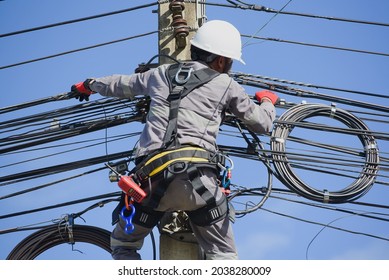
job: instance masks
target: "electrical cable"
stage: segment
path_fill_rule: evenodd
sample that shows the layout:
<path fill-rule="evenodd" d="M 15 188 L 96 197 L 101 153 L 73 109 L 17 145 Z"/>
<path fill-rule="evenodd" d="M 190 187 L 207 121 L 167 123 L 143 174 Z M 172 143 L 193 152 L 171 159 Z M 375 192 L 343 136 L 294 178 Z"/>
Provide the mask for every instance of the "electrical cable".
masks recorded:
<path fill-rule="evenodd" d="M 59 224 L 46 227 L 28 236 L 15 246 L 6 259 L 9 260 L 32 260 L 51 248 L 63 244 L 71 244 L 73 245 L 78 242 L 88 243 L 99 247 L 111 254 L 110 241 L 110 232 L 104 229 L 92 226 L 84 225 L 72 225 L 71 228 L 65 224 Z"/>
<path fill-rule="evenodd" d="M 72 176 L 62 179 L 58 180 L 48 183 L 43 184 L 38 186 L 29 188 L 21 191 L 16 192 L 6 195 L 0 196 L 0 200 L 1 200 L 13 197 L 24 194 L 30 192 L 45 188 L 50 186 L 68 181 L 79 177 L 87 175 L 106 169 L 106 167 L 102 167 L 98 168 L 91 170 Z"/>
<path fill-rule="evenodd" d="M 91 139 L 83 140 L 61 144 L 59 144 L 37 148 L 25 149 L 22 151 L 15 151 L 2 154 L 2 156 L 6 155 L 6 156 L 14 154 L 25 153 L 27 153 L 41 150 L 56 149 L 61 147 L 65 147 L 82 144 L 89 143 L 102 140 L 104 138 L 93 138 Z M 111 142 L 112 140 L 112 142 L 140 135 L 140 132 L 135 132 L 133 133 L 123 134 L 112 136 L 111 136 L 107 139 L 112 139 L 108 141 Z M 88 146 L 92 146 L 95 145 L 95 144 L 91 144 Z M 98 145 L 104 142 L 100 142 L 96 145 Z M 1 168 L 6 167 L 7 165 L 5 166 L 1 166 Z"/>
<path fill-rule="evenodd" d="M 13 174 L 2 176 L 0 178 L 1 186 L 18 183 L 22 181 L 30 180 L 34 178 L 42 177 L 54 174 L 56 174 L 72 170 L 86 167 L 106 162 L 106 160 L 111 161 L 118 160 L 116 159 L 131 157 L 133 152 L 132 150 L 127 151 L 109 154 L 81 160 L 55 165 L 51 165 L 47 167 L 40 168 Z"/>
<path fill-rule="evenodd" d="M 90 206 L 82 211 L 75 214 L 66 215 L 57 223 L 53 225 L 41 227 L 20 227 L 15 229 L 5 230 L 0 231 L 0 234 L 8 233 L 23 230 L 32 230 L 39 228 L 39 230 L 29 235 L 16 245 L 6 258 L 8 260 L 30 260 L 34 259 L 46 251 L 56 246 L 64 244 L 72 244 L 72 251 L 79 251 L 74 249 L 75 243 L 80 242 L 91 244 L 99 247 L 111 254 L 110 239 L 111 233 L 105 229 L 86 225 L 78 225 L 74 224 L 74 219 L 81 216 L 87 212 L 98 207 L 102 207 L 106 204 L 114 201 L 118 201 L 118 199 L 106 199 Z M 156 247 L 154 234 L 151 231 L 150 236 L 152 244 L 153 256 L 153 260 L 156 260 Z"/>
<path fill-rule="evenodd" d="M 68 93 L 62 93 L 54 96 L 43 98 L 36 100 L 16 105 L 0 108 L 0 114 L 8 113 L 14 111 L 30 107 L 47 103 L 55 101 L 59 101 L 66 100 L 74 97 L 73 96 L 70 92 L 66 92 Z"/>
<path fill-rule="evenodd" d="M 255 38 L 257 34 L 263 30 L 276 16 L 281 12 L 290 4 L 292 0 L 289 0 L 279 11 L 278 13 L 274 14 L 272 18 L 271 18 L 259 29 L 252 35 L 251 36 L 247 36 L 249 39 L 243 44 L 242 49 L 247 46 L 249 41 L 254 38 Z M 226 0 L 229 2 L 234 4 L 233 1 Z"/>
<path fill-rule="evenodd" d="M 269 83 L 263 81 L 250 79 L 245 77 L 239 76 L 241 77 L 233 77 L 239 84 L 256 87 L 272 90 L 285 94 L 295 96 L 302 97 L 311 98 L 330 101 L 357 107 L 361 107 L 365 109 L 369 109 L 384 112 L 389 113 L 389 107 L 387 106 L 376 104 L 345 98 L 330 95 L 311 91 L 307 91 L 302 89 L 293 88 L 285 86 L 279 84 Z"/>
<path fill-rule="evenodd" d="M 256 39 L 275 42 L 292 44 L 313 47 L 329 49 L 343 51 L 358 53 L 374 55 L 381 56 L 389 56 L 389 53 L 376 52 L 372 51 L 356 49 L 340 47 L 325 45 L 317 44 L 302 42 L 288 40 L 273 38 L 265 37 L 261 37 L 253 35 L 247 35 L 241 34 L 241 36 L 245 38 Z"/>
<path fill-rule="evenodd" d="M 287 218 L 288 218 L 311 224 L 322 226 L 336 230 L 342 231 L 353 234 L 361 235 L 372 238 L 378 239 L 384 241 L 389 241 L 389 238 L 384 237 L 366 233 L 355 231 L 350 230 L 337 227 L 331 225 L 313 221 L 296 217 L 288 214 L 283 213 L 268 209 L 262 207 L 260 210 L 274 214 L 280 216 Z"/>
<path fill-rule="evenodd" d="M 376 147 L 375 139 L 379 138 L 380 132 L 371 131 L 366 127 L 361 126 L 356 128 L 353 127 L 362 124 L 361 120 L 355 117 L 350 117 L 347 111 L 340 113 L 341 122 L 346 124 L 350 128 L 339 130 L 335 128 L 332 129 L 330 126 L 317 127 L 316 124 L 305 123 L 302 121 L 311 116 L 316 116 L 315 114 L 307 116 L 303 114 L 300 110 L 295 110 L 293 115 L 288 117 L 293 120 L 283 120 L 284 115 L 276 122 L 276 126 L 279 126 L 289 130 L 289 134 L 293 128 L 298 127 L 312 128 L 316 127 L 318 129 L 326 131 L 338 131 L 341 133 L 356 135 L 360 139 L 362 144 L 365 144 L 367 138 L 368 139 L 372 140 L 365 150 L 366 154 L 362 155 L 367 159 L 363 162 L 361 158 L 361 161 L 359 162 L 365 163 L 362 167 L 368 171 L 362 170 L 359 176 L 355 182 L 361 185 L 363 185 L 362 190 L 357 190 L 356 194 L 350 194 L 348 188 L 343 195 L 347 196 L 346 202 L 354 203 L 358 204 L 354 200 L 365 194 L 374 182 L 377 183 L 376 179 L 378 176 L 377 169 L 378 171 L 378 165 L 383 166 L 381 162 L 379 162 L 378 151 L 373 151 Z M 293 157 L 293 153 L 287 152 L 286 150 L 282 151 L 265 150 L 260 141 L 256 141 L 259 143 L 257 150 L 257 154 L 249 154 L 248 149 L 241 148 L 231 152 L 232 154 L 235 152 L 237 156 L 241 156 L 242 158 L 253 159 L 258 160 L 263 162 L 268 161 L 271 157 L 273 161 L 285 165 L 290 164 L 290 168 L 298 168 L 305 169 L 311 168 L 311 170 L 320 171 L 320 166 L 311 164 L 308 166 L 305 162 L 309 155 L 310 154 L 306 154 L 301 157 Z M 270 197 L 270 192 L 272 189 L 272 187 L 269 188 L 263 187 L 262 188 L 248 189 L 238 189 L 234 195 L 236 197 L 246 195 L 254 195 L 258 196 L 260 195 L 264 196 L 264 193 Z M 26 125 L 28 128 L 34 122 L 43 121 L 50 118 L 50 117 L 55 116 L 50 114 L 42 115 L 38 117 L 30 119 L 23 123 L 21 117 L 20 120 L 19 125 Z M 338 164 L 341 165 L 342 161 L 347 159 L 338 158 L 333 161 L 327 161 L 328 157 L 322 156 L 321 158 L 317 157 L 314 161 L 318 163 L 326 163 L 334 165 Z M 258 209 L 257 204 L 253 203 L 251 201 L 244 204 L 247 211 L 242 211 L 241 213 L 237 213 L 243 215 L 249 213 Z M 332 145 L 323 145 L 322 149 L 338 150 L 342 153 L 353 153 L 353 151 L 349 151 L 345 148 Z M 319 116 L 327 116 L 336 119 L 335 116 L 339 115 L 339 110 L 341 109 L 331 107 L 331 112 L 321 113 L 323 114 Z M 44 168 L 40 170 L 36 169 L 35 171 L 39 171 L 35 174 L 30 174 L 31 178 L 40 177 L 41 174 L 45 174 L 49 175 L 52 174 L 48 169 Z M 81 113 L 88 115 L 89 108 L 78 107 L 72 114 L 76 113 L 79 114 L 79 118 L 82 119 Z M 39 141 L 46 140 L 39 134 L 39 130 L 38 128 L 36 138 L 38 142 L 32 142 L 30 147 L 36 146 Z M 97 120 L 101 120 L 103 122 L 97 130 L 106 129 L 107 121 L 105 117 L 104 120 L 100 119 L 95 119 L 97 124 Z M 33 209 L 34 212 L 41 211 L 58 207 L 63 207 L 61 206 L 56 205 L 37 209 Z M 329 202 L 326 197 L 329 193 L 325 191 L 324 199 L 322 196 L 320 200 L 316 200 L 321 202 L 336 203 L 343 203 L 341 202 Z M 4 127 L 8 127 L 14 129 L 16 129 L 12 127 L 12 119 L 8 122 L 3 122 Z M 286 156 L 286 159 L 275 161 L 273 156 L 281 156 Z M 288 134 L 284 140 L 291 141 L 292 137 Z M 20 139 L 14 139 L 12 140 L 22 141 L 23 135 L 24 134 L 20 134 Z M 15 183 L 22 179 L 21 176 L 14 181 L 11 183 Z M 379 97 L 388 98 L 387 96 L 378 95 L 374 97 Z M 365 180 L 361 179 L 363 176 L 370 177 Z M 291 90 L 295 90 L 293 89 L 285 88 L 279 90 Z M 380 139 L 387 140 L 383 134 Z M 296 95 L 300 96 L 300 92 L 296 90 Z M 95 111 L 96 116 L 102 112 Z M 374 168 L 366 167 L 368 165 L 373 165 Z M 26 107 L 34 106 L 39 104 L 32 105 L 32 103 Z M 10 215 L 18 216 L 19 214 L 14 213 Z M 338 177 L 343 175 L 341 173 L 337 173 Z M 0 215 L 0 219 L 4 218 L 7 215 L 1 216 Z M 275 172 L 269 169 L 269 177 L 271 172 Z M 10 110 L 12 111 L 19 110 L 14 108 Z M 77 164 L 74 169 L 80 168 Z M 39 123 L 43 125 L 47 125 L 47 123 Z M 10 142 L 12 145 L 18 142 Z M 303 164 L 299 164 L 298 161 L 305 163 Z M 66 138 L 72 136 L 70 133 Z M 250 209 L 250 207 L 256 208 L 254 210 Z M 336 171 L 336 168 L 333 168 L 332 171 Z M 351 102 L 345 104 L 350 104 L 354 106 Z M 354 164 L 350 162 L 348 166 Z M 371 108 L 374 109 L 374 103 Z M 9 151 L 5 153 L 10 153 L 13 151 Z M 309 189 L 308 194 L 311 195 L 310 191 Z M 103 160 L 106 161 L 105 155 Z M 133 106 L 132 102 L 129 106 Z M 295 137 L 294 140 L 299 141 Z M 292 193 L 296 193 L 294 189 Z M 78 201 L 74 203 L 82 203 Z M 25 212 L 21 214 L 29 214 Z M 94 157 L 93 159 L 87 159 L 93 161 Z M 265 86 L 269 86 L 266 83 Z M 5 113 L 11 111 L 5 111 Z M 27 127 L 23 127 L 24 130 Z M 56 139 L 52 140 L 56 142 Z M 312 141 L 308 142 L 312 144 Z M 358 164 L 357 160 L 355 164 Z M 6 131 L 11 132 L 12 130 Z M 242 3 L 242 1 L 237 1 Z M 320 111 L 316 109 L 315 111 Z M 130 122 L 134 120 L 131 119 Z M 73 128 L 68 130 L 73 130 Z M 246 135 L 245 133 L 241 135 Z M 10 181 L 6 183 L 7 185 Z M 316 145 L 319 146 L 319 143 Z M 223 147 L 220 149 L 223 150 Z M 152 246 L 155 248 L 155 245 Z M 293 109 L 297 109 L 293 107 Z M 2 112 L 0 109 L 0 113 Z M 388 111 L 382 110 L 386 112 Z M 70 114 L 67 116 L 71 116 Z M 372 204 L 368 206 L 372 206 Z M 367 185 L 366 187 L 365 182 Z"/>
<path fill-rule="evenodd" d="M 126 41 L 147 36 L 158 33 L 158 31 L 152 31 L 150 32 L 149 32 L 124 38 L 111 41 L 90 46 L 77 49 L 59 53 L 39 58 L 29 60 L 21 62 L 3 66 L 0 66 L 0 70 L 10 68 L 36 62 L 45 60 L 61 56 L 70 54 L 87 50 L 100 47 L 109 45 Z"/>
<path fill-rule="evenodd" d="M 256 134 L 248 130 L 253 139 L 252 142 L 246 135 L 238 121 L 234 121 L 235 125 L 238 127 L 239 131 L 248 145 L 249 149 L 254 153 L 257 153 L 260 161 L 264 164 L 268 171 L 267 182 L 266 192 L 265 193 L 260 201 L 256 203 L 251 205 L 247 204 L 245 206 L 244 210 L 233 209 L 236 215 L 241 215 L 250 213 L 255 211 L 264 205 L 270 194 L 272 189 L 272 175 L 273 173 L 270 165 L 270 161 L 268 157 L 264 151 L 264 148 L 260 140 Z M 240 192 L 233 192 L 228 198 L 231 202 L 236 196 L 243 194 Z"/>
<path fill-rule="evenodd" d="M 116 197 L 118 202 L 119 200 L 122 192 L 120 190 L 119 192 L 105 193 L 107 194 L 98 195 L 85 198 L 66 202 L 39 208 L 31 209 L 29 210 L 16 212 L 3 215 L 0 216 L 0 220 L 3 219 L 7 219 L 13 217 L 40 212 L 49 210 L 63 207 L 72 205 L 79 204 L 95 200 L 99 200 L 105 198 L 112 197 Z"/>
<path fill-rule="evenodd" d="M 124 13 L 141 9 L 153 6 L 158 4 L 158 2 L 154 2 L 152 3 L 151 3 L 134 7 L 120 10 L 101 14 L 92 16 L 85 17 L 83 18 L 70 20 L 52 24 L 36 27 L 23 30 L 16 31 L 3 34 L 0 34 L 0 38 L 26 33 L 34 31 L 41 30 L 54 27 L 80 22 L 98 18 Z"/>
<path fill-rule="evenodd" d="M 64 116 L 73 114 L 73 110 L 80 108 L 84 108 L 77 105 L 70 108 L 69 107 L 61 110 L 53 110 L 55 114 L 45 113 L 32 116 L 25 116 L 25 119 L 15 119 L 5 122 L 0 123 L 0 127 L 3 128 L 12 127 L 13 130 L 24 128 L 23 125 L 30 125 L 34 122 L 38 125 L 45 125 L 40 128 L 28 133 L 24 131 L 24 132 L 18 135 L 14 135 L 0 139 L 0 153 L 14 152 L 19 149 L 23 149 L 79 135 L 99 130 L 108 127 L 112 127 L 134 121 L 140 121 L 143 119 L 143 115 L 138 112 L 129 113 L 129 112 L 121 114 L 117 112 L 118 107 L 112 109 L 112 116 L 110 115 L 109 119 L 102 118 L 89 120 L 85 117 L 79 116 L 80 121 L 77 123 L 77 117 L 73 116 L 71 117 L 72 123 L 67 124 L 63 122 L 65 120 L 58 118 Z M 102 104 L 95 102 L 94 104 L 92 101 L 86 110 L 90 111 L 93 110 L 97 113 L 102 110 Z M 128 107 L 122 106 L 120 102 L 117 103 L 110 101 L 113 106 L 120 104 L 122 110 Z M 54 118 L 59 122 L 53 127 L 52 123 Z M 86 117 L 93 117 L 93 115 L 89 112 Z"/>
<path fill-rule="evenodd" d="M 351 19 L 336 17 L 325 16 L 310 14 L 294 12 L 282 11 L 277 10 L 260 5 L 250 4 L 239 5 L 239 4 L 230 5 L 218 3 L 214 3 L 206 1 L 199 1 L 200 4 L 205 4 L 205 5 L 222 7 L 229 8 L 236 8 L 244 10 L 250 10 L 258 12 L 274 13 L 279 14 L 304 17 L 319 19 L 324 19 L 333 21 L 337 21 L 351 23 L 380 26 L 388 27 L 389 23 L 377 22 L 362 20 L 355 19 Z M 244 2 L 238 1 L 242 3 Z"/>
<path fill-rule="evenodd" d="M 377 144 L 373 136 L 370 135 L 368 127 L 360 120 L 346 111 L 339 108 L 334 109 L 334 107 L 317 104 L 300 104 L 285 112 L 280 118 L 280 120 L 290 120 L 294 122 L 301 122 L 308 118 L 316 116 L 330 117 L 341 122 L 349 127 L 364 130 L 366 134 L 361 134 L 357 135 L 363 146 L 366 160 L 360 175 L 358 179 L 342 190 L 338 191 L 318 190 L 311 187 L 302 181 L 290 167 L 288 157 L 284 154 L 286 147 L 286 141 L 294 126 L 277 123 L 272 131 L 271 140 L 271 149 L 276 152 L 272 154 L 274 166 L 281 178 L 283 183 L 289 188 L 302 196 L 312 200 L 328 203 L 343 203 L 354 200 L 364 195 L 371 187 L 375 181 L 378 170 L 379 160 Z"/>
<path fill-rule="evenodd" d="M 108 137 L 109 140 L 92 144 L 89 144 L 89 145 L 76 148 L 64 150 L 64 151 L 54 153 L 50 153 L 46 155 L 42 156 L 11 163 L 1 166 L 0 167 L 1 168 L 9 167 L 26 163 L 39 160 L 44 159 L 51 157 L 53 157 L 67 153 L 78 151 L 83 149 L 87 149 L 92 147 L 102 145 L 106 143 L 111 143 L 117 141 L 118 141 L 129 138 L 135 136 L 139 136 L 141 132 L 135 132 L 135 133 L 124 135 L 119 135 Z M 22 151 L 25 152 L 30 152 L 34 150 L 42 150 L 63 146 L 68 146 L 77 144 L 93 142 L 99 140 L 97 139 L 90 139 L 92 140 L 88 140 L 70 143 L 60 145 L 56 145 L 49 147 L 45 146 L 47 147 L 37 149 L 33 149 L 26 151 Z M 7 153 L 7 155 L 13 154 L 15 153 Z"/>
<path fill-rule="evenodd" d="M 370 92 L 353 90 L 333 87 L 328 86 L 318 85 L 301 82 L 293 81 L 282 79 L 271 77 L 260 75 L 249 74 L 240 72 L 232 72 L 229 74 L 233 77 L 239 78 L 241 77 L 245 78 L 252 77 L 252 78 L 265 80 L 287 84 L 295 85 L 300 86 L 311 88 L 322 89 L 345 92 L 374 97 L 389 99 L 388 95 L 374 93 Z"/>

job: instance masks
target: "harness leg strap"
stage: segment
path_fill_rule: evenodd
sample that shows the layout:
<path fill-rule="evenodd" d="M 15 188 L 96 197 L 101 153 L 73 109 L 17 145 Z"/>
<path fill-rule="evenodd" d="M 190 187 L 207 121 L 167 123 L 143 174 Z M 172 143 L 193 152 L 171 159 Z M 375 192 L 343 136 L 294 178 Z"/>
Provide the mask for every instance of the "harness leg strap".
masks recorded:
<path fill-rule="evenodd" d="M 202 197 L 207 204 L 208 205 L 213 204 L 216 202 L 214 197 L 212 193 L 205 187 L 200 178 L 201 174 L 198 168 L 199 165 L 195 164 L 189 164 L 187 170 L 188 178 L 191 182 L 193 187 L 198 194 Z M 210 167 L 209 163 L 206 167 Z"/>
<path fill-rule="evenodd" d="M 147 228 L 152 228 L 157 225 L 157 224 L 163 216 L 164 212 L 162 212 L 156 211 L 149 207 L 136 203 L 134 203 L 134 205 L 136 209 L 135 214 L 132 220 L 133 223 Z"/>
<path fill-rule="evenodd" d="M 227 199 L 223 194 L 223 197 L 216 203 L 210 204 L 193 211 L 186 211 L 187 214 L 192 222 L 197 225 L 202 227 L 211 225 L 223 219 L 227 216 L 229 208 L 228 205 Z"/>

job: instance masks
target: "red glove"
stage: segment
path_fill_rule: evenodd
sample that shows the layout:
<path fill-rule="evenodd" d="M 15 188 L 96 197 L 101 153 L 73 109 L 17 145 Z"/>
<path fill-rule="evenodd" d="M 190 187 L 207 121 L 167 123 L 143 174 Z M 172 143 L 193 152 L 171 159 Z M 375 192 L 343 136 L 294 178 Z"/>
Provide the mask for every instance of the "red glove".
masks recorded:
<path fill-rule="evenodd" d="M 256 92 L 255 95 L 256 99 L 261 103 L 266 99 L 270 101 L 273 105 L 277 104 L 279 102 L 279 98 L 276 94 L 271 91 L 267 90 L 261 90 L 263 91 Z"/>
<path fill-rule="evenodd" d="M 79 99 L 80 102 L 84 100 L 89 101 L 89 95 L 95 93 L 91 90 L 90 90 L 89 86 L 92 80 L 90 79 L 88 79 L 83 82 L 80 82 L 71 86 L 71 92 L 75 94 L 74 98 Z"/>

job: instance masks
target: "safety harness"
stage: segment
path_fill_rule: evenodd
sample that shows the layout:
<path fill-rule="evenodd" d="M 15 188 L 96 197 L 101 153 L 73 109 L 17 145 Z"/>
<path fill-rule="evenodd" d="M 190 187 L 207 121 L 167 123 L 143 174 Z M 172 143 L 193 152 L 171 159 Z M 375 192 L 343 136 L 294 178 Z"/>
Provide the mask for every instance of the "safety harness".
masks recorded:
<path fill-rule="evenodd" d="M 169 101 L 169 120 L 161 149 L 136 163 L 136 167 L 131 171 L 136 179 L 142 184 L 147 182 L 150 177 L 163 176 L 159 178 L 161 183 L 158 186 L 150 195 L 147 205 L 138 204 L 137 206 L 141 211 L 136 212 L 133 222 L 149 228 L 153 227 L 157 224 L 163 213 L 154 210 L 159 204 L 169 185 L 176 175 L 185 171 L 195 190 L 206 202 L 206 206 L 193 211 L 186 211 L 192 222 L 200 226 L 204 226 L 212 224 L 224 218 L 228 212 L 228 204 L 225 195 L 218 202 L 213 195 L 203 184 L 200 179 L 200 168 L 211 168 L 218 172 L 218 163 L 223 162 L 224 157 L 217 153 L 211 152 L 199 147 L 193 146 L 181 146 L 177 138 L 177 121 L 180 101 L 196 88 L 201 86 L 219 75 L 218 72 L 209 68 L 205 68 L 194 71 L 192 67 L 182 63 L 169 66 L 166 72 L 167 81 L 169 81 L 170 93 L 167 100 Z"/>

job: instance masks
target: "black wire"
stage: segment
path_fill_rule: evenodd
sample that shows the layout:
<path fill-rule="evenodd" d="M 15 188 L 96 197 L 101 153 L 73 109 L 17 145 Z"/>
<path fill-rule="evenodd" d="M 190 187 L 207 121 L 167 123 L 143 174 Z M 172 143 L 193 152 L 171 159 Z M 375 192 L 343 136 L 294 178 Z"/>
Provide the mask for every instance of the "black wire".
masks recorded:
<path fill-rule="evenodd" d="M 339 97 L 321 93 L 299 89 L 272 83 L 269 83 L 257 80 L 255 81 L 241 76 L 239 77 L 233 77 L 237 82 L 243 85 L 251 86 L 256 87 L 273 90 L 284 94 L 301 97 L 311 98 L 329 101 L 348 105 L 358 107 L 389 113 L 389 107 L 387 106 L 365 102 L 346 98 Z"/>
<path fill-rule="evenodd" d="M 355 49 L 325 45 L 324 45 L 309 43 L 295 41 L 287 40 L 273 38 L 263 37 L 248 35 L 241 34 L 242 37 L 250 38 L 269 41 L 299 45 L 329 49 L 344 51 L 359 53 L 374 55 L 381 56 L 389 56 L 389 53 L 376 52 L 364 50 Z"/>
<path fill-rule="evenodd" d="M 205 5 L 222 7 L 229 8 L 237 8 L 245 10 L 250 10 L 258 12 L 263 12 L 280 14 L 305 17 L 319 19 L 324 19 L 334 21 L 338 21 L 352 23 L 371 25 L 382 26 L 388 27 L 389 23 L 375 22 L 355 19 L 351 19 L 336 17 L 325 16 L 309 14 L 304 13 L 292 12 L 283 11 L 277 10 L 260 5 L 250 4 L 239 5 L 237 4 L 230 5 L 210 2 L 206 1 L 199 1 L 200 4 L 205 4 Z M 233 1 L 228 1 L 231 2 Z"/>
<path fill-rule="evenodd" d="M 135 133 L 123 135 L 118 135 L 109 137 L 107 138 L 111 140 L 96 143 L 92 144 L 84 145 L 81 147 L 76 148 L 72 149 L 67 149 L 63 151 L 55 153 L 50 153 L 46 155 L 29 159 L 24 160 L 0 166 L 0 168 L 10 167 L 13 166 L 38 160 L 56 156 L 61 155 L 72 152 L 90 148 L 96 146 L 103 145 L 107 143 L 110 143 L 121 140 L 131 137 L 140 135 L 140 132 L 135 132 Z M 40 150 L 46 150 L 46 149 L 62 147 L 71 145 L 80 144 L 96 141 L 100 139 L 90 139 L 92 140 L 87 140 L 76 142 L 59 145 L 47 146 L 35 149 L 26 150 L 20 151 L 19 152 L 20 153 L 24 152 L 25 153 Z M 5 155 L 10 155 L 18 152 L 14 152 L 15 153 L 8 153 Z"/>
<path fill-rule="evenodd" d="M 109 154 L 86 159 L 62 164 L 54 165 L 47 167 L 35 169 L 18 173 L 7 175 L 0 177 L 1 186 L 17 183 L 35 178 L 56 174 L 89 166 L 103 163 L 107 160 L 111 161 L 132 156 L 133 152 L 131 149 L 131 151 L 127 151 Z"/>
<path fill-rule="evenodd" d="M 0 114 L 8 113 L 14 111 L 34 106 L 44 104 L 49 102 L 66 100 L 72 98 L 73 98 L 73 94 L 68 92 L 66 93 L 62 93 L 55 96 L 48 97 L 20 104 L 6 107 L 0 108 Z"/>
<path fill-rule="evenodd" d="M 106 252 L 111 253 L 110 242 L 110 232 L 104 229 L 92 226 L 82 225 L 69 225 L 65 224 L 54 225 L 46 227 L 30 235 L 21 241 L 10 253 L 6 259 L 9 260 L 33 260 L 41 254 L 49 249 L 62 244 L 71 244 L 73 250 L 74 243 L 81 242 L 95 245 L 105 250 Z"/>
<path fill-rule="evenodd" d="M 389 99 L 388 95 L 374 93 L 370 92 L 353 90 L 333 87 L 320 85 L 312 84 L 301 82 L 293 81 L 277 78 L 264 76 L 260 75 L 256 75 L 238 72 L 232 72 L 229 74 L 233 77 L 240 78 L 240 77 L 247 78 L 252 77 L 258 79 L 266 80 L 270 81 L 283 83 L 285 84 L 296 85 L 311 88 L 321 89 L 325 89 L 334 91 L 338 91 L 350 93 L 354 93 L 356 94 L 380 98 Z"/>
<path fill-rule="evenodd" d="M 106 167 L 102 167 L 84 172 L 83 173 L 68 177 L 63 179 L 48 183 L 26 189 L 6 195 L 0 196 L 0 200 L 1 200 L 13 197 L 41 189 L 70 180 L 83 176 L 87 175 L 106 169 Z"/>
<path fill-rule="evenodd" d="M 117 192 L 114 192 L 101 195 L 93 196 L 81 199 L 66 202 L 48 206 L 22 211 L 7 214 L 0 216 L 0 220 L 18 216 L 30 214 L 49 210 L 77 204 L 83 203 L 95 200 L 99 200 L 104 198 L 113 197 L 117 197 L 119 202 L 119 200 L 122 192 L 121 191 Z"/>
<path fill-rule="evenodd" d="M 27 153 L 35 151 L 57 148 L 75 145 L 93 142 L 105 139 L 106 138 L 92 138 L 94 139 L 83 140 L 72 142 L 67 143 L 48 146 L 42 147 L 37 148 L 25 149 L 21 151 L 17 151 L 9 152 L 2 155 L 10 155 L 14 154 Z M 139 136 L 141 132 L 136 132 L 132 133 L 124 134 L 119 135 L 111 136 L 107 139 L 112 139 L 108 141 L 111 142 L 116 141 L 135 136 Z M 100 142 L 96 144 L 90 144 L 86 146 L 88 146 L 99 145 L 105 142 Z M 10 165 L 6 165 L 4 166 L 0 166 L 0 168 L 6 167 Z M 15 163 L 19 165 L 19 162 Z M 75 149 L 70 150 L 71 151 Z"/>
<path fill-rule="evenodd" d="M 158 4 L 158 2 L 154 2 L 152 3 L 151 3 L 134 7 L 120 10 L 101 14 L 92 16 L 85 17 L 83 18 L 70 20 L 52 24 L 27 29 L 23 30 L 16 31 L 3 34 L 0 34 L 0 38 L 5 37 L 16 35 L 44 29 L 70 24 L 89 20 L 104 17 L 118 14 L 136 10 L 153 6 Z"/>
<path fill-rule="evenodd" d="M 91 49 L 108 45 L 138 38 L 148 36 L 159 32 L 157 31 L 151 31 L 153 32 L 149 32 L 137 35 L 124 38 L 103 43 L 90 46 L 73 50 L 68 51 L 56 54 L 43 57 L 25 61 L 17 63 L 4 66 L 0 66 L 0 70 L 1 70 L 14 67 L 31 63 L 40 61 L 57 57 L 74 53 Z"/>
<path fill-rule="evenodd" d="M 350 230 L 345 229 L 338 227 L 332 226 L 328 224 L 321 223 L 300 218 L 283 213 L 275 211 L 262 207 L 260 210 L 268 212 L 277 215 L 292 219 L 311 224 L 322 226 L 324 227 L 333 229 L 346 232 L 348 233 L 361 235 L 381 240 L 385 241 L 389 241 L 389 238 L 379 236 Z"/>
<path fill-rule="evenodd" d="M 370 219 L 373 219 L 385 222 L 389 222 L 389 219 L 376 216 L 372 216 L 372 214 L 377 215 L 384 216 L 388 216 L 389 214 L 366 211 L 359 211 L 330 206 L 326 204 L 309 203 L 307 202 L 271 195 L 269 197 L 271 198 L 283 200 L 287 202 L 296 203 L 312 207 L 325 209 L 326 210 L 331 210 L 337 212 L 346 213 L 352 216 L 358 216 Z M 272 210 L 262 207 L 262 210 L 273 214 L 303 222 L 321 226 L 324 228 L 330 228 L 336 230 L 343 231 L 348 233 L 362 235 L 368 237 L 377 239 L 385 241 L 389 241 L 388 238 L 366 233 L 358 231 L 353 231 L 339 227 L 330 226 L 332 222 L 326 224 L 294 216 L 276 211 Z M 241 187 L 238 196 L 243 195 L 263 195 L 263 192 L 262 188 L 258 189 L 251 189 L 249 188 Z M 273 192 L 285 193 L 289 195 L 295 195 L 297 194 L 288 190 L 281 189 L 277 189 L 273 188 Z M 389 207 L 385 205 L 365 205 L 367 206 L 387 208 Z M 237 218 L 243 217 L 243 215 Z"/>
<path fill-rule="evenodd" d="M 272 154 L 274 166 L 280 176 L 283 184 L 303 196 L 312 200 L 329 203 L 342 203 L 359 198 L 369 190 L 375 181 L 378 170 L 379 164 L 378 147 L 374 138 L 369 132 L 368 127 L 357 118 L 346 111 L 338 108 L 334 112 L 330 106 L 315 104 L 302 104 L 294 107 L 290 110 L 286 112 L 280 117 L 279 121 L 288 120 L 301 122 L 306 118 L 318 116 L 324 116 L 331 117 L 341 122 L 350 128 L 363 130 L 366 134 L 359 134 L 358 137 L 365 151 L 363 155 L 366 159 L 359 177 L 347 187 L 339 191 L 328 191 L 326 190 L 320 191 L 309 186 L 300 179 L 293 171 L 287 157 L 283 153 L 285 150 L 285 141 L 293 129 L 294 126 L 276 125 L 272 132 L 271 143 L 271 150 L 278 152 Z"/>

